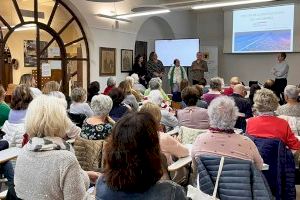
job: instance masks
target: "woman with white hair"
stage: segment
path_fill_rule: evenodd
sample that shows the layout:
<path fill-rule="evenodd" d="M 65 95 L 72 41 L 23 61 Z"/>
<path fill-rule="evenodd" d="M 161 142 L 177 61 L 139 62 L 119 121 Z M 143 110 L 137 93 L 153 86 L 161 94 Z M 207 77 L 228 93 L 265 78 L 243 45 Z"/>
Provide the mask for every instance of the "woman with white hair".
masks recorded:
<path fill-rule="evenodd" d="M 153 90 L 157 90 L 156 93 L 159 94 L 164 100 L 169 102 L 170 100 L 170 99 L 167 94 L 166 94 L 162 88 L 162 80 L 159 78 L 152 78 L 149 82 L 149 88 L 145 91 L 144 96 L 150 96 L 150 92 Z M 159 92 L 157 92 L 158 90 Z M 160 92 L 160 94 L 158 93 Z"/>
<path fill-rule="evenodd" d="M 279 105 L 278 98 L 275 93 L 268 89 L 263 88 L 263 89 L 257 91 L 254 96 L 254 109 L 256 109 L 258 116 L 250 118 L 247 121 L 246 133 L 254 137 L 279 139 L 292 150 L 300 150 L 300 141 L 296 138 L 289 125 L 287 121 L 276 116 L 275 113 Z"/>
<path fill-rule="evenodd" d="M 89 186 L 90 180 L 95 182 L 100 174 L 95 172 L 86 172 L 82 170 L 75 156 L 72 146 L 64 141 L 63 138 L 69 125 L 69 119 L 63 105 L 59 103 L 55 97 L 40 95 L 31 102 L 28 108 L 26 116 L 26 132 L 29 136 L 30 140 L 22 149 L 16 163 L 14 180 L 16 193 L 19 199 L 43 200 L 62 199 L 88 199 L 89 195 L 85 192 Z"/>
<path fill-rule="evenodd" d="M 213 100 L 208 108 L 208 112 L 210 127 L 209 131 L 205 133 L 200 134 L 196 139 L 193 145 L 192 152 L 192 157 L 194 158 L 200 155 L 212 155 L 229 157 L 252 161 L 258 169 L 262 169 L 263 161 L 259 153 L 257 148 L 253 142 L 249 138 L 239 134 L 235 134 L 234 129 L 233 131 L 238 115 L 238 109 L 235 105 L 234 100 L 227 96 L 223 96 L 217 98 Z"/>
<path fill-rule="evenodd" d="M 103 93 L 104 95 L 108 95 L 109 93 L 112 89 L 113 88 L 116 86 L 116 81 L 114 77 L 109 77 L 107 81 L 107 87 L 105 89 Z"/>
<path fill-rule="evenodd" d="M 112 129 L 111 119 L 108 116 L 111 110 L 113 105 L 113 101 L 112 100 L 109 96 L 103 95 L 97 95 L 92 98 L 91 105 L 91 109 L 93 110 L 94 114 L 93 116 L 86 119 L 83 123 L 83 124 L 80 136 L 85 139 L 94 140 L 103 140 L 107 138 L 110 134 Z"/>
<path fill-rule="evenodd" d="M 296 117 L 300 117 L 300 104 L 297 100 L 300 92 L 299 88 L 293 85 L 287 85 L 284 91 L 284 97 L 287 104 L 280 106 L 276 111 L 278 115 L 283 115 Z"/>
<path fill-rule="evenodd" d="M 210 80 L 210 91 L 202 96 L 203 100 L 207 102 L 208 106 L 212 100 L 217 97 L 221 96 L 222 86 L 224 83 L 223 79 L 219 77 L 215 77 Z"/>
<path fill-rule="evenodd" d="M 135 73 L 130 76 L 133 78 L 134 82 L 133 89 L 141 93 L 141 94 L 145 94 L 144 93 L 146 89 L 144 86 L 145 85 L 143 85 L 139 82 L 139 78 L 138 74 L 135 74 Z"/>

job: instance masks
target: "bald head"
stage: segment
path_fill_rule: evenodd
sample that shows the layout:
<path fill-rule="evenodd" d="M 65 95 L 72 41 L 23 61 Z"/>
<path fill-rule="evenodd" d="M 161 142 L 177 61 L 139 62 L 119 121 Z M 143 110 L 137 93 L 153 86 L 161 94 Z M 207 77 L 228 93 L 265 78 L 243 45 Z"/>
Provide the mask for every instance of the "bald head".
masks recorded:
<path fill-rule="evenodd" d="M 241 84 L 238 84 L 234 86 L 233 91 L 235 94 L 238 94 L 244 97 L 246 96 L 246 90 L 245 86 Z"/>

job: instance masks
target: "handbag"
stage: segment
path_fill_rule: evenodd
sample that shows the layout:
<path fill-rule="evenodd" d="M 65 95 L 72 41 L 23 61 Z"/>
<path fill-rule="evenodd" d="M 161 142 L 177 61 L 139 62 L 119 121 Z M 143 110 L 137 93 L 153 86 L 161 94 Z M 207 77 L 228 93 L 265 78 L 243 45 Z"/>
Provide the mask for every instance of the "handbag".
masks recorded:
<path fill-rule="evenodd" d="M 213 193 L 213 195 L 211 196 L 205 193 L 200 190 L 199 177 L 199 173 L 197 176 L 197 188 L 194 187 L 190 185 L 188 185 L 188 188 L 187 197 L 191 198 L 193 200 L 218 200 L 217 195 L 218 186 L 219 182 L 223 167 L 224 163 L 224 156 L 222 156 L 220 162 L 217 177 Z"/>

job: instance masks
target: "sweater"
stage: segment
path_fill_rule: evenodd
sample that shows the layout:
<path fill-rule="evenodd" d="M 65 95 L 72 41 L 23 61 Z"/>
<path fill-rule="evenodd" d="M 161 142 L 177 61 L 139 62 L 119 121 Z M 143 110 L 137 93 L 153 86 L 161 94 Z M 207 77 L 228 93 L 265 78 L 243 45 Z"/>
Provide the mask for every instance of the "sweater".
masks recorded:
<path fill-rule="evenodd" d="M 0 105 L 0 128 L 1 128 L 6 120 L 8 120 L 9 112 L 10 112 L 10 108 L 5 102 L 1 102 Z"/>
<path fill-rule="evenodd" d="M 10 147 L 17 147 L 21 148 L 22 146 L 23 136 L 26 132 L 24 123 L 14 124 L 16 123 L 11 123 L 8 121 L 6 121 L 3 126 L 2 129 L 2 130 L 5 134 L 2 138 L 8 142 Z"/>
<path fill-rule="evenodd" d="M 246 133 L 250 135 L 255 137 L 268 138 L 279 139 L 286 145 L 291 149 L 295 150 L 299 150 L 300 148 L 300 141 L 296 138 L 289 125 L 288 122 L 283 119 L 279 118 L 275 116 L 259 116 L 257 117 L 249 118 L 247 122 Z"/>
<path fill-rule="evenodd" d="M 87 174 L 81 168 L 75 156 L 72 152 L 65 150 L 56 150 L 37 152 L 31 151 L 27 148 L 28 143 L 22 150 L 17 160 L 15 170 L 15 190 L 18 197 L 25 200 L 51 200 L 55 199 L 59 200 L 62 199 L 66 200 L 83 199 L 88 199 L 86 192 L 89 182 Z"/>
<path fill-rule="evenodd" d="M 94 115 L 94 114 L 90 107 L 87 103 L 77 103 L 73 102 L 70 107 L 70 113 L 77 114 L 83 114 L 87 116 L 88 117 L 90 117 Z"/>
<path fill-rule="evenodd" d="M 209 92 L 205 94 L 204 93 L 202 97 L 204 101 L 206 101 L 208 105 L 209 105 L 212 100 L 222 95 L 221 93 Z"/>
<path fill-rule="evenodd" d="M 192 107 L 188 107 L 181 110 L 178 110 L 177 115 L 179 123 L 180 126 L 184 126 L 189 128 L 198 129 L 208 129 L 209 127 L 209 119 L 208 114 L 206 109 L 201 108 L 194 106 L 190 106 Z"/>

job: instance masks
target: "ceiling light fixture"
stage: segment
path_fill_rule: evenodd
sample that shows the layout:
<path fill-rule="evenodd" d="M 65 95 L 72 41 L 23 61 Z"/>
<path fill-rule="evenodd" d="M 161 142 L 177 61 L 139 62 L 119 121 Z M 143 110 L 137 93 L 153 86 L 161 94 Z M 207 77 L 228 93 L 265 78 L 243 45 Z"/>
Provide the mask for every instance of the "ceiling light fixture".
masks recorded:
<path fill-rule="evenodd" d="M 192 9 L 205 9 L 214 8 L 223 7 L 232 6 L 241 5 L 257 3 L 268 2 L 273 1 L 275 0 L 246 0 L 242 1 L 238 1 L 226 2 L 215 3 L 203 4 L 192 6 Z"/>
<path fill-rule="evenodd" d="M 152 15 L 159 14 L 168 13 L 171 11 L 168 9 L 159 9 L 161 10 L 156 10 L 152 11 L 142 12 L 130 14 L 128 14 L 114 16 L 118 19 L 122 19 L 136 17 L 143 16 Z"/>
<path fill-rule="evenodd" d="M 117 18 L 116 16 L 112 16 L 101 14 L 97 14 L 96 16 L 108 19 L 115 20 L 122 22 L 126 22 L 130 23 L 133 22 L 127 19 Z"/>

